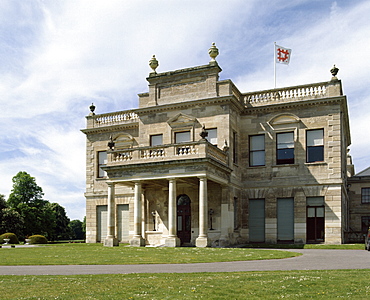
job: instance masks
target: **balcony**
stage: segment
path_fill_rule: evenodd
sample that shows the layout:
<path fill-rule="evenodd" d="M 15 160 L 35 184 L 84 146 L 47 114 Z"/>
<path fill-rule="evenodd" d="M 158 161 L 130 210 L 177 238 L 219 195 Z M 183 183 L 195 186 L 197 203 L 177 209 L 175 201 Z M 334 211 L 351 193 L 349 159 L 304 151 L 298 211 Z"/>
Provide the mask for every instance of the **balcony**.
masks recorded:
<path fill-rule="evenodd" d="M 247 107 L 252 107 L 282 103 L 310 100 L 320 98 L 324 98 L 340 96 L 342 95 L 342 89 L 340 80 L 332 80 L 332 81 L 289 87 L 274 89 L 267 90 L 242 94 L 242 100 L 243 104 Z"/>
<path fill-rule="evenodd" d="M 142 164 L 176 161 L 176 162 L 188 160 L 201 159 L 211 159 L 225 166 L 228 166 L 228 156 L 226 152 L 209 143 L 207 140 L 202 140 L 198 142 L 192 142 L 177 144 L 171 144 L 152 147 L 140 147 L 124 149 L 116 149 L 108 152 L 108 160 L 107 167 L 114 166 Z"/>

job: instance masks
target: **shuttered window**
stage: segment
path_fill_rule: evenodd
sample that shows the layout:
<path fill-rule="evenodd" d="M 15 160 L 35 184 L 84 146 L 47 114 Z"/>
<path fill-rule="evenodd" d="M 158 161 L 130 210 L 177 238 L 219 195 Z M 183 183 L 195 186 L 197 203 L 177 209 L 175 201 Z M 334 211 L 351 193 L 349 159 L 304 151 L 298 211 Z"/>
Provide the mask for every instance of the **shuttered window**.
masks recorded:
<path fill-rule="evenodd" d="M 97 242 L 103 242 L 105 239 L 107 235 L 107 205 L 100 205 L 98 206 L 97 207 Z"/>
<path fill-rule="evenodd" d="M 277 201 L 277 240 L 281 242 L 293 242 L 294 240 L 294 198 L 278 198 Z"/>
<path fill-rule="evenodd" d="M 263 199 L 250 199 L 249 202 L 249 241 L 252 242 L 265 242 L 265 200 Z"/>
<path fill-rule="evenodd" d="M 117 232 L 117 237 L 120 242 L 128 242 L 129 240 L 129 204 L 120 204 L 122 205 L 117 205 Z"/>

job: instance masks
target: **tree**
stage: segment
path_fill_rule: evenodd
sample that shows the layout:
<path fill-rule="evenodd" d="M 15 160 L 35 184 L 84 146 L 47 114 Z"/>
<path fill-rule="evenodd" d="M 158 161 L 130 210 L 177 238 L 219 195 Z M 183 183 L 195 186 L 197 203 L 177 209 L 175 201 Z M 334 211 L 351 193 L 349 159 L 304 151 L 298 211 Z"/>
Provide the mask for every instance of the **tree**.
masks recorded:
<path fill-rule="evenodd" d="M 49 203 L 50 209 L 53 211 L 55 218 L 54 230 L 52 238 L 54 240 L 63 240 L 70 239 L 72 234 L 71 228 L 69 227 L 70 221 L 66 214 L 65 208 L 60 205 L 57 203 Z"/>
<path fill-rule="evenodd" d="M 73 239 L 77 239 L 82 240 L 80 239 L 85 239 L 85 233 L 83 229 L 83 223 L 79 220 L 72 220 L 69 224 L 69 226 L 71 229 L 73 235 L 72 236 Z"/>
<path fill-rule="evenodd" d="M 18 212 L 12 209 L 7 207 L 7 204 L 5 200 L 5 196 L 0 194 L 0 233 L 11 232 L 17 235 L 17 236 L 22 235 L 22 231 L 24 223 L 23 219 Z"/>
<path fill-rule="evenodd" d="M 9 196 L 8 201 L 8 206 L 15 208 L 21 203 L 28 204 L 37 204 L 42 198 L 44 194 L 43 193 L 42 188 L 37 185 L 34 177 L 32 177 L 26 172 L 22 171 L 12 178 L 13 188 Z"/>
<path fill-rule="evenodd" d="M 7 202 L 8 206 L 18 212 L 24 221 L 23 232 L 23 236 L 38 234 L 44 235 L 48 238 L 52 237 L 55 220 L 55 216 L 47 201 L 42 199 L 43 195 L 42 188 L 37 185 L 34 177 L 32 177 L 26 172 L 20 172 L 15 176 L 13 178 L 13 188 Z"/>

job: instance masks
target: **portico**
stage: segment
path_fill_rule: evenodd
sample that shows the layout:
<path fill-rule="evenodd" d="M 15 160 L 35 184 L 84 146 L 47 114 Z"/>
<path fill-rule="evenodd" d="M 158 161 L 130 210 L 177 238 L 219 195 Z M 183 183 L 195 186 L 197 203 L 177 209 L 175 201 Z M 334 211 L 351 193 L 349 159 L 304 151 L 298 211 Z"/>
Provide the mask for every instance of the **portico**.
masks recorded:
<path fill-rule="evenodd" d="M 196 247 L 206 247 L 210 245 L 210 240 L 208 236 L 209 227 L 208 223 L 209 219 L 208 179 L 206 173 L 202 172 L 194 175 L 180 174 L 176 176 L 152 176 L 152 178 L 146 178 L 131 180 L 120 178 L 113 179 L 107 182 L 109 199 L 108 206 L 107 236 L 104 242 L 104 246 L 118 246 L 118 240 L 114 233 L 118 231 L 114 224 L 117 224 L 116 208 L 116 204 L 114 200 L 116 198 L 115 189 L 116 186 L 129 186 L 134 190 L 133 205 L 133 231 L 129 242 L 131 246 L 138 247 L 151 244 L 149 235 L 160 235 L 160 244 L 169 247 L 178 247 L 185 243 L 178 236 L 178 225 L 182 231 L 187 225 L 186 222 L 191 223 L 191 237 Z M 178 207 L 181 195 L 190 194 L 192 197 L 191 201 L 192 211 L 188 217 L 192 219 L 186 220 L 178 215 Z M 156 205 L 152 199 L 146 195 L 154 189 L 165 191 L 164 199 L 159 201 L 164 203 L 165 207 L 153 209 Z M 215 199 L 211 202 L 214 211 L 221 212 L 222 192 L 219 199 Z M 219 177 L 217 183 L 213 175 L 209 175 L 212 185 L 218 185 L 223 184 L 226 188 L 227 182 Z M 157 224 L 158 230 L 150 230 L 156 223 L 152 224 L 152 210 L 155 211 L 156 218 L 160 224 Z M 177 189 L 178 184 L 181 188 L 181 194 Z M 189 191 L 189 185 L 192 192 Z"/>

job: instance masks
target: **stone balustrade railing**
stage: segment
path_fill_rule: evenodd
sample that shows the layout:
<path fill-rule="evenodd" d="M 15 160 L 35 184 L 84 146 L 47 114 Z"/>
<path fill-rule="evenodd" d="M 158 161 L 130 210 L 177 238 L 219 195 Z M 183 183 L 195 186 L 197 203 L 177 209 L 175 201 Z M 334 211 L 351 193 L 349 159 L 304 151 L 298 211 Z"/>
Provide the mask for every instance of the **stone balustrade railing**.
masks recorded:
<path fill-rule="evenodd" d="M 193 142 L 178 144 L 163 145 L 154 147 L 141 147 L 110 151 L 108 158 L 108 166 L 110 165 L 146 163 L 161 161 L 165 161 L 202 158 L 211 158 L 223 164 L 227 165 L 227 154 L 220 149 L 206 141 L 202 141 L 198 142 Z"/>
<path fill-rule="evenodd" d="M 135 112 L 129 111 L 122 111 L 120 112 L 116 112 L 103 114 L 95 115 L 91 116 L 92 122 L 91 126 L 95 128 L 95 127 L 99 127 L 115 125 L 123 124 L 138 121 L 139 117 L 138 116 Z"/>
<path fill-rule="evenodd" d="M 327 88 L 329 82 L 322 82 L 313 84 L 282 88 L 278 89 L 274 89 L 261 91 L 248 93 L 243 93 L 243 101 L 245 106 L 257 106 L 262 105 L 271 104 L 271 102 L 289 102 L 293 101 L 311 99 L 326 96 Z"/>

